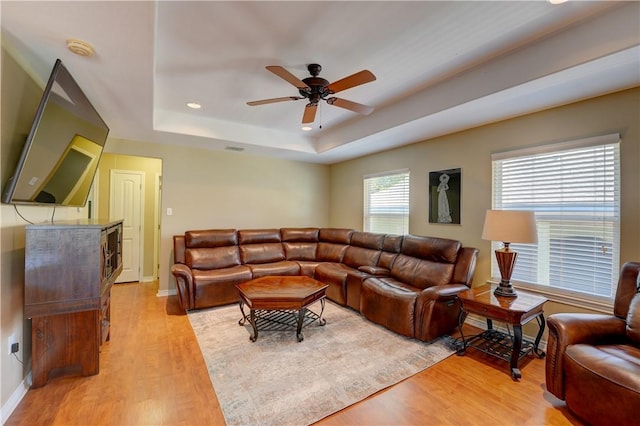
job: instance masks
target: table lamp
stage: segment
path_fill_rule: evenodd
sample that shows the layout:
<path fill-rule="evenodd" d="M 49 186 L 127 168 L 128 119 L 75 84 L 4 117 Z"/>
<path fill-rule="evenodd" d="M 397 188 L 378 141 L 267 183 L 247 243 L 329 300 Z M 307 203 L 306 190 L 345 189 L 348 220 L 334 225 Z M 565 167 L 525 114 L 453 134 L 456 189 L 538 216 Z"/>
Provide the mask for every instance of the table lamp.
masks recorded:
<path fill-rule="evenodd" d="M 518 253 L 510 249 L 510 243 L 537 243 L 537 232 L 535 218 L 535 213 L 528 211 L 487 210 L 481 239 L 487 240 L 503 242 L 503 248 L 495 250 L 496 259 L 501 273 L 501 280 L 499 285 L 494 292 L 495 296 L 517 297 L 516 292 L 510 282 L 511 277 Z"/>

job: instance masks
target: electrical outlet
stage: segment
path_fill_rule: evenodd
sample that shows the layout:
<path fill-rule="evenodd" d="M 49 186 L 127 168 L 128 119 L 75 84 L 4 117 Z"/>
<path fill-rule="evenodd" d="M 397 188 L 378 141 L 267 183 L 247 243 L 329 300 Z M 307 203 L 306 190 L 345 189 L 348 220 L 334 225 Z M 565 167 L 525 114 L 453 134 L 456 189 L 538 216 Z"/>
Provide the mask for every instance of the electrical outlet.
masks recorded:
<path fill-rule="evenodd" d="M 17 342 L 12 344 L 11 343 L 10 350 L 11 354 L 13 354 L 19 352 L 19 343 Z"/>
<path fill-rule="evenodd" d="M 8 341 L 8 346 L 9 352 L 8 354 L 10 355 L 14 353 L 12 350 L 14 344 L 17 344 L 17 340 L 15 336 L 15 334 L 13 334 L 9 336 Z"/>

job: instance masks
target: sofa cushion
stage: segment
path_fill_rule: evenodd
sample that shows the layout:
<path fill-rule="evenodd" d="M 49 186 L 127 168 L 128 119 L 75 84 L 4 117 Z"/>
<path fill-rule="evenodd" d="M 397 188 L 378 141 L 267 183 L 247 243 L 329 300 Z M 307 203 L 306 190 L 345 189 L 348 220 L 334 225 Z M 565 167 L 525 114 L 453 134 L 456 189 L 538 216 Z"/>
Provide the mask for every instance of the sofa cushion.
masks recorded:
<path fill-rule="evenodd" d="M 316 259 L 317 243 L 315 242 L 300 242 L 295 241 L 291 242 L 284 242 L 282 243 L 285 253 L 286 259 L 291 260 L 296 260 L 313 261 Z"/>
<path fill-rule="evenodd" d="M 342 262 L 348 266 L 356 269 L 361 266 L 377 266 L 381 251 L 365 248 L 354 246 L 349 246 L 346 251 Z"/>
<path fill-rule="evenodd" d="M 273 262 L 277 262 L 285 260 L 285 256 L 284 249 L 281 243 L 264 243 L 262 244 L 246 244 L 240 246 L 240 250 L 241 260 L 243 264 L 260 264 Z"/>
<path fill-rule="evenodd" d="M 325 242 L 320 242 L 317 249 L 316 256 L 316 260 L 320 262 L 328 262 L 341 263 L 344 257 L 345 252 L 349 246 L 344 244 L 329 243 Z"/>
<path fill-rule="evenodd" d="M 343 244 L 350 244 L 351 238 L 354 231 L 350 229 L 338 228 L 322 228 L 319 232 L 318 240 L 320 241 L 336 243 Z"/>
<path fill-rule="evenodd" d="M 636 293 L 632 299 L 630 303 L 626 320 L 626 332 L 631 342 L 633 342 L 636 346 L 640 347 L 640 293 Z"/>
<path fill-rule="evenodd" d="M 446 284 L 450 282 L 454 269 L 454 264 L 443 263 L 421 259 L 403 254 L 399 254 L 393 263 L 391 271 L 391 276 L 401 281 L 419 289 L 424 289 L 431 286 Z"/>
<path fill-rule="evenodd" d="M 281 237 L 282 241 L 309 242 L 318 242 L 319 228 L 281 228 Z"/>
<path fill-rule="evenodd" d="M 324 262 L 319 264 L 316 268 L 314 276 L 315 279 L 329 285 L 326 292 L 328 298 L 342 305 L 345 305 L 347 299 L 346 288 L 347 276 L 349 271 L 356 271 L 345 264 L 339 263 Z"/>
<path fill-rule="evenodd" d="M 190 268 L 203 270 L 226 268 L 241 264 L 238 246 L 233 246 L 228 246 L 209 248 L 190 248 L 185 250 L 186 263 Z"/>
<path fill-rule="evenodd" d="M 367 319 L 399 334 L 409 337 L 414 337 L 415 329 L 415 303 L 419 293 L 416 289 L 390 277 L 384 278 L 372 277 L 374 278 L 367 278 L 362 284 L 360 304 L 360 311 Z"/>
<path fill-rule="evenodd" d="M 207 270 L 193 270 L 195 309 L 218 306 L 236 302 L 239 300 L 238 290 L 234 285 L 250 280 L 252 277 L 251 271 L 247 266 L 240 265 L 235 267 Z"/>
<path fill-rule="evenodd" d="M 593 346 L 589 344 L 576 344 L 567 346 L 564 363 L 564 375 L 571 378 L 572 385 L 566 387 L 565 400 L 570 409 L 584 420 L 602 419 L 607 418 L 607 424 L 637 424 L 640 404 L 640 350 L 630 345 L 619 345 Z"/>
<path fill-rule="evenodd" d="M 381 250 L 385 239 L 385 234 L 380 234 L 368 232 L 363 232 L 357 231 L 352 233 L 350 245 L 353 246 L 371 249 L 376 250 Z"/>
<path fill-rule="evenodd" d="M 237 237 L 237 233 L 235 229 L 221 229 L 217 230 L 205 230 L 185 231 L 185 244 L 187 248 L 209 248 L 234 245 L 237 245 L 238 241 Z"/>
<path fill-rule="evenodd" d="M 410 235 L 405 235 L 402 241 L 401 253 L 410 256 L 441 263 L 455 263 L 457 258 L 458 252 L 461 247 L 461 242 L 454 240 L 439 238 Z"/>
<path fill-rule="evenodd" d="M 294 275 L 299 275 L 301 270 L 300 266 L 297 262 L 289 261 L 278 261 L 280 262 L 275 262 L 259 264 L 250 264 L 246 265 L 252 270 L 252 279 L 270 275 L 272 276 L 285 275 L 289 276 Z"/>
<path fill-rule="evenodd" d="M 280 229 L 251 229 L 249 230 L 240 230 L 237 232 L 238 236 L 238 243 L 242 245 L 243 244 L 254 244 L 275 243 L 279 243 L 281 240 Z"/>

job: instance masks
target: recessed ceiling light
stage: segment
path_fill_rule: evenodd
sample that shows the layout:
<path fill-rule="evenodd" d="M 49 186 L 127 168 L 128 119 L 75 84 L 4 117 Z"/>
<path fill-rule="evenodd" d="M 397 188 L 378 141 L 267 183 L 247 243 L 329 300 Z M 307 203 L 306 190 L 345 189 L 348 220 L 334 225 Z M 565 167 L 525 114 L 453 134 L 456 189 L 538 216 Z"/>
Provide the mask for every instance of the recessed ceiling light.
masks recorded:
<path fill-rule="evenodd" d="M 311 131 L 312 129 L 312 127 L 308 126 L 302 126 L 301 130 L 302 129 L 304 131 Z"/>
<path fill-rule="evenodd" d="M 568 1 L 569 0 L 548 0 L 548 2 L 555 5 L 560 4 L 561 4 Z"/>
<path fill-rule="evenodd" d="M 193 102 L 190 102 L 186 104 L 189 108 L 196 109 L 200 109 L 202 107 L 201 104 Z"/>

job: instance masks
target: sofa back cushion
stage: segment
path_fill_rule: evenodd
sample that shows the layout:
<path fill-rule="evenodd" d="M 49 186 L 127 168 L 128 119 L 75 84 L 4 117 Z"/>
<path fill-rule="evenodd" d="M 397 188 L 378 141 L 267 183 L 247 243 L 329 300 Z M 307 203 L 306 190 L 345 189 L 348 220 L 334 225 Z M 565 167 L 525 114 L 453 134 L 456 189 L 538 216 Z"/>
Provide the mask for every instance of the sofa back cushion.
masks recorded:
<path fill-rule="evenodd" d="M 314 242 L 294 242 L 283 242 L 282 244 L 285 251 L 286 259 L 291 260 L 297 260 L 312 261 L 316 260 L 316 255 L 318 243 Z"/>
<path fill-rule="evenodd" d="M 280 232 L 281 234 L 281 240 L 284 242 L 318 242 L 319 228 L 281 228 Z"/>
<path fill-rule="evenodd" d="M 348 245 L 351 241 L 351 237 L 354 231 L 352 229 L 336 228 L 322 228 L 319 232 L 318 241 L 325 242 L 343 244 Z"/>
<path fill-rule="evenodd" d="M 326 262 L 330 262 L 341 263 L 344 257 L 345 252 L 349 246 L 345 244 L 340 244 L 324 242 L 320 242 L 317 247 L 316 258 L 317 261 Z"/>
<path fill-rule="evenodd" d="M 189 231 L 185 232 L 185 244 L 186 248 L 209 248 L 234 245 L 238 243 L 237 233 L 235 229 L 221 229 L 219 230 L 205 230 Z"/>
<path fill-rule="evenodd" d="M 258 264 L 274 262 L 285 260 L 285 255 L 283 245 L 279 242 L 277 243 L 247 244 L 241 245 L 240 248 L 241 260 L 243 264 Z"/>
<path fill-rule="evenodd" d="M 352 233 L 350 245 L 353 246 L 371 249 L 376 250 L 382 250 L 383 245 L 385 237 L 385 234 L 381 234 L 368 232 L 362 232 L 356 231 Z"/>
<path fill-rule="evenodd" d="M 420 289 L 424 289 L 436 285 L 443 285 L 451 282 L 451 278 L 453 274 L 454 266 L 453 264 L 442 263 L 425 260 L 403 254 L 399 254 L 393 263 L 391 271 L 391 276 L 407 284 Z"/>
<path fill-rule="evenodd" d="M 461 246 L 460 241 L 440 238 L 409 235 L 405 235 L 402 241 L 401 253 L 410 256 L 435 262 L 450 263 L 452 264 L 456 262 L 457 256 Z"/>
<path fill-rule="evenodd" d="M 640 293 L 636 293 L 633 297 L 630 304 L 626 320 L 626 331 L 627 335 L 631 342 L 635 344 L 635 346 L 640 347 Z"/>
<path fill-rule="evenodd" d="M 443 285 L 451 282 L 459 249 L 462 244 L 458 241 L 439 238 L 405 235 L 403 238 L 400 253 L 392 264 L 391 274 L 394 278 L 421 289 L 436 285 Z"/>
<path fill-rule="evenodd" d="M 238 243 L 242 245 L 243 244 L 253 244 L 274 243 L 278 243 L 281 241 L 281 237 L 279 229 L 251 229 L 249 230 L 240 230 L 237 232 L 238 236 Z"/>
<path fill-rule="evenodd" d="M 356 269 L 361 266 L 377 266 L 381 251 L 369 249 L 353 246 L 349 246 L 346 250 L 344 257 L 342 261 L 346 265 Z"/>
<path fill-rule="evenodd" d="M 240 265 L 240 260 L 239 249 L 237 245 L 228 246 L 207 248 L 189 248 L 185 250 L 186 264 L 193 269 L 208 270 L 225 268 Z"/>
<path fill-rule="evenodd" d="M 401 246 L 403 237 L 402 235 L 391 235 L 389 234 L 384 236 L 382 251 L 378 261 L 378 267 L 385 268 L 389 270 L 392 268 L 393 262 L 397 256 L 400 251 Z"/>

